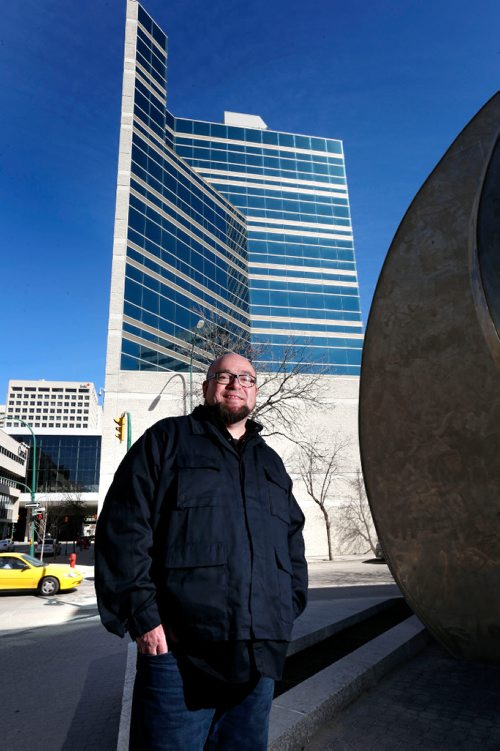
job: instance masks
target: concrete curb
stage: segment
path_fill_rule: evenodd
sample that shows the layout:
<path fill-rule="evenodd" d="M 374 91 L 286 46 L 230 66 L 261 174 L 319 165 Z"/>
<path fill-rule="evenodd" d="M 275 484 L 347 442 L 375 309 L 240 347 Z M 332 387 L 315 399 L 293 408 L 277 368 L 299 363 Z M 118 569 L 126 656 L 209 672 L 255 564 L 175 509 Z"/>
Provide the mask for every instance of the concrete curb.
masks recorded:
<path fill-rule="evenodd" d="M 402 600 L 400 593 L 392 597 L 382 598 L 378 597 L 364 598 L 360 601 L 352 598 L 348 599 L 338 599 L 329 607 L 325 607 L 325 601 L 310 601 L 305 611 L 297 620 L 293 629 L 292 640 L 287 652 L 288 657 L 320 642 L 348 628 L 366 620 L 388 609 L 397 600 Z M 332 621 L 332 610 L 335 611 L 336 619 Z"/>
<path fill-rule="evenodd" d="M 270 723 L 269 751 L 300 751 L 304 745 L 322 725 L 330 720 L 364 691 L 375 685 L 386 673 L 399 664 L 408 660 L 424 648 L 429 642 L 428 632 L 416 616 L 412 616 L 290 690 L 273 701 Z"/>
<path fill-rule="evenodd" d="M 122 699 L 117 746 L 117 751 L 128 751 L 129 747 L 129 736 L 133 691 L 136 669 L 137 651 L 136 642 L 131 642 L 128 646 L 126 667 Z"/>

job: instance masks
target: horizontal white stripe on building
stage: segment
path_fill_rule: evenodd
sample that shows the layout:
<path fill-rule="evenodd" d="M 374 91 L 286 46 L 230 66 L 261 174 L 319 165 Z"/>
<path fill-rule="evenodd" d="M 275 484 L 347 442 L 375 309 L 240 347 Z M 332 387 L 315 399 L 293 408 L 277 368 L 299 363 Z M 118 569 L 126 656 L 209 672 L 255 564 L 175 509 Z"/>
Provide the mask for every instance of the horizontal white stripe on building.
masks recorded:
<path fill-rule="evenodd" d="M 352 232 L 350 235 L 343 235 L 331 233 L 315 232 L 310 232 L 297 228 L 297 230 L 287 229 L 279 227 L 274 227 L 259 225 L 251 225 L 249 222 L 248 227 L 248 232 L 264 232 L 272 234 L 280 234 L 294 236 L 312 237 L 329 239 L 348 240 L 353 240 Z"/>
<path fill-rule="evenodd" d="M 291 284 L 317 285 L 326 286 L 337 286 L 354 288 L 358 288 L 358 283 L 339 280 L 329 280 L 313 278 L 270 275 L 249 274 L 249 280 L 272 281 L 283 282 Z"/>
<path fill-rule="evenodd" d="M 286 329 L 282 330 L 273 328 L 272 329 L 264 328 L 252 328 L 252 333 L 273 336 L 299 337 L 324 338 L 340 338 L 354 340 L 363 340 L 365 335 L 356 333 L 329 332 L 310 330 L 304 330 L 298 329 L 294 330 L 290 329 Z"/>
<path fill-rule="evenodd" d="M 316 320 L 315 318 L 311 319 L 311 317 L 289 317 L 273 315 L 272 320 L 277 323 L 288 324 L 286 323 L 305 324 L 309 324 Z M 362 322 L 348 321 L 340 319 L 319 319 L 318 317 L 317 322 L 329 326 L 344 326 L 356 328 L 362 328 Z M 258 315 L 251 315 L 251 322 L 261 321 L 268 323 L 270 319 L 270 316 Z"/>
<path fill-rule="evenodd" d="M 275 182 L 296 185 L 298 186 L 326 188 L 330 190 L 334 189 L 341 192 L 343 197 L 347 195 L 347 186 L 343 183 L 334 183 L 331 181 L 320 182 L 322 181 L 305 180 L 294 178 L 271 176 L 267 175 L 263 176 L 255 174 L 243 172 L 238 172 L 230 170 L 222 170 L 193 167 L 198 173 L 209 176 L 212 175 L 224 177 L 224 176 L 233 178 L 237 177 L 245 179 L 248 186 L 255 184 L 249 181 L 252 179 L 257 180 L 264 180 L 263 187 L 267 187 L 267 183 Z M 206 178 L 213 182 L 220 182 L 217 180 L 213 180 L 209 177 Z"/>
<path fill-rule="evenodd" d="M 325 191 L 305 189 L 301 187 L 299 191 L 294 187 L 290 187 L 279 184 L 278 185 L 250 182 L 241 180 L 219 179 L 209 181 L 215 184 L 227 186 L 242 187 L 246 188 L 250 187 L 269 192 L 274 191 L 284 193 L 288 192 L 293 193 L 300 192 L 300 195 L 308 195 L 316 197 L 335 198 L 347 198 L 346 194 L 329 190 Z M 196 168 L 198 172 L 203 174 L 203 170 Z"/>
<path fill-rule="evenodd" d="M 346 232 L 345 234 L 352 233 L 352 227 L 349 225 L 338 225 L 331 223 L 323 223 L 291 220 L 280 218 L 271 218 L 253 215 L 246 218 L 249 223 L 261 222 L 266 225 L 269 224 L 278 224 L 293 227 L 304 227 L 312 229 L 323 229 Z M 294 212 L 285 212 L 288 213 L 294 214 Z"/>
<path fill-rule="evenodd" d="M 337 166 L 342 166 L 344 162 L 344 158 L 343 153 L 337 153 L 277 145 L 277 144 L 262 144 L 249 141 L 232 139 L 191 133 L 183 133 L 176 130 L 175 137 L 189 139 L 195 141 L 204 141 L 210 144 L 216 143 L 225 144 L 230 144 L 257 149 L 287 152 L 287 153 L 319 156 L 337 160 L 340 164 Z"/>
<path fill-rule="evenodd" d="M 320 274 L 342 275 L 352 277 L 356 279 L 356 274 L 351 270 L 338 269 L 315 266 L 304 266 L 276 263 L 275 264 L 255 262 L 250 262 L 249 265 L 250 269 L 257 269 L 261 268 L 270 269 L 275 269 L 279 271 L 289 271 L 306 272 Z"/>

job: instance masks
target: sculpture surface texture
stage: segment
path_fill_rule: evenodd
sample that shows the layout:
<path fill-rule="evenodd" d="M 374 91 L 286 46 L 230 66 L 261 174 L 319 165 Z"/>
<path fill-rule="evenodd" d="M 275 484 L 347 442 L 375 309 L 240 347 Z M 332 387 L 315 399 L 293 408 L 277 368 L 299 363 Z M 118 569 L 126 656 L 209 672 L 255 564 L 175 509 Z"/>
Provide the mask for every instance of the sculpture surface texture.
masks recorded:
<path fill-rule="evenodd" d="M 500 156 L 500 92 L 485 105 L 459 135 L 418 192 L 395 235 L 380 276 L 368 322 L 363 357 L 360 398 L 360 437 L 363 472 L 374 520 L 389 567 L 410 605 L 429 629 L 454 655 L 500 663 Z"/>

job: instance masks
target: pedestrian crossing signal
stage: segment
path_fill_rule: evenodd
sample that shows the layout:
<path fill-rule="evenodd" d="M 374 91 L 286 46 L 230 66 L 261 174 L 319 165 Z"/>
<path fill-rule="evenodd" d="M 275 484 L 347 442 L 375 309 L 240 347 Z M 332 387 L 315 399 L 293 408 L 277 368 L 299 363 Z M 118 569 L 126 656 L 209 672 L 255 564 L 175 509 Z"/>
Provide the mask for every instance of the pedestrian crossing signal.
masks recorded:
<path fill-rule="evenodd" d="M 121 443 L 125 439 L 126 423 L 126 414 L 124 413 L 118 418 L 114 418 L 114 422 L 116 423 L 115 434 Z"/>

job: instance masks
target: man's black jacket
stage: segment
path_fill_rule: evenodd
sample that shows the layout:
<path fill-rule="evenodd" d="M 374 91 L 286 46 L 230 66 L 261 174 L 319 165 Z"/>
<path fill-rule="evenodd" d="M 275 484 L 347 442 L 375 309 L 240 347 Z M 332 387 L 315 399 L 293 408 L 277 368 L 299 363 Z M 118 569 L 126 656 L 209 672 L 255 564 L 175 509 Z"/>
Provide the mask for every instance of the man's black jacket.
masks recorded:
<path fill-rule="evenodd" d="M 294 619 L 306 606 L 307 574 L 302 533 L 304 517 L 291 492 L 291 482 L 279 457 L 260 437 L 256 423 L 247 423 L 251 429 L 240 453 L 208 418 L 205 408 L 199 407 L 189 416 L 163 419 L 148 430 L 132 447 L 117 470 L 98 520 L 96 535 L 96 588 L 101 619 L 108 630 L 121 636 L 128 630 L 134 638 L 162 623 L 183 644 L 220 640 L 289 640 Z"/>

